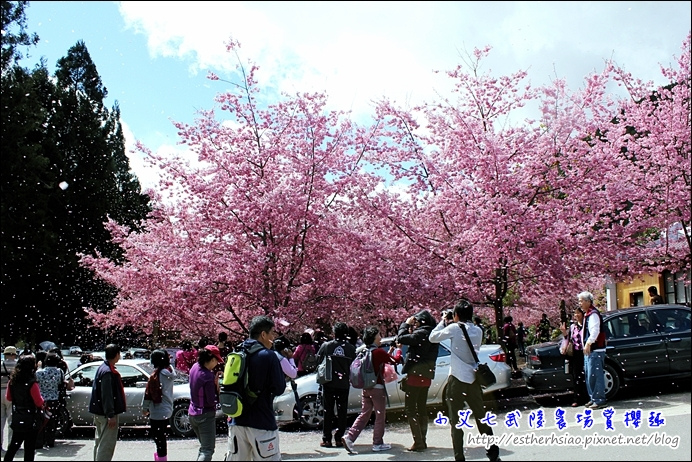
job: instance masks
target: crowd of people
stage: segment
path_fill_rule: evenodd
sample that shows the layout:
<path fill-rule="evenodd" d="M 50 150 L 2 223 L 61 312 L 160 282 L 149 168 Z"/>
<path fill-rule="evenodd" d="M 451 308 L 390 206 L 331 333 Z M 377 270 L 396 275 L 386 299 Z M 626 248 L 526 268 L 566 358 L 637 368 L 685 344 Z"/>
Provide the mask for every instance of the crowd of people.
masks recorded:
<path fill-rule="evenodd" d="M 412 438 L 408 451 L 421 452 L 427 449 L 428 416 L 427 397 L 435 373 L 439 342 L 449 339 L 452 353 L 447 389 L 448 416 L 457 416 L 466 408 L 471 409 L 480 433 L 492 436 L 493 429 L 481 420 L 487 414 L 482 389 L 475 376 L 476 363 L 471 348 L 477 353 L 489 330 L 473 312 L 473 304 L 462 299 L 438 321 L 428 310 L 420 310 L 400 323 L 394 345 L 388 350 L 380 348 L 382 338 L 379 326 L 367 326 L 359 335 L 355 328 L 342 322 L 333 323 L 331 340 L 322 332 L 304 331 L 295 348 L 290 340 L 276 331 L 274 321 L 266 316 L 256 316 L 249 324 L 249 337 L 234 346 L 224 332 L 219 333 L 217 342 L 204 345 L 204 338 L 194 347 L 190 341 L 184 341 L 175 358 L 177 372 L 189 374 L 190 402 L 188 411 L 191 427 L 199 444 L 197 460 L 211 460 L 216 448 L 216 413 L 225 358 L 236 349 L 247 351 L 248 387 L 256 398 L 247 402 L 241 415 L 228 419 L 228 445 L 224 460 L 281 460 L 280 439 L 272 401 L 291 383 L 299 406 L 294 379 L 313 372 L 313 362 L 331 362 L 331 376 L 321 387 L 324 421 L 320 447 L 342 447 L 350 453 L 356 453 L 356 441 L 375 412 L 372 440 L 372 451 L 388 451 L 392 446 L 385 442 L 387 398 L 385 384 L 387 367 L 402 365 L 401 373 L 407 375 L 401 386 L 405 394 L 405 411 Z M 9 422 L 9 444 L 4 460 L 11 460 L 23 444 L 25 460 L 33 460 L 35 448 L 55 445 L 55 428 L 50 419 L 36 426 L 37 415 L 50 415 L 57 411 L 70 384 L 66 377 L 67 367 L 58 350 L 19 355 L 15 347 L 9 346 L 4 351 L 2 382 L 2 431 Z M 606 405 L 603 378 L 605 347 L 601 313 L 594 307 L 592 293 L 582 292 L 577 296 L 580 306 L 573 312 L 573 323 L 559 326 L 564 338 L 560 351 L 566 355 L 568 346 L 574 386 L 574 405 L 598 409 Z M 117 443 L 119 417 L 126 409 L 125 393 L 117 366 L 123 352 L 117 344 L 109 344 L 93 381 L 89 411 L 95 420 L 94 460 L 111 460 Z M 168 460 L 166 433 L 173 410 L 173 384 L 175 375 L 167 349 L 155 349 L 149 358 L 154 370 L 148 381 L 142 405 L 142 413 L 148 417 L 155 449 L 154 461 Z M 348 398 L 351 387 L 350 368 L 361 346 L 370 351 L 377 377 L 373 387 L 362 388 L 361 412 L 349 428 L 347 418 Z M 506 352 L 507 364 L 518 373 L 516 350 L 523 357 L 528 331 L 520 321 L 515 327 L 512 316 L 506 316 L 498 337 Z M 450 425 L 454 460 L 464 460 L 464 426 Z M 551 323 L 544 314 L 536 327 L 538 339 L 550 336 Z M 499 446 L 491 445 L 485 453 L 490 460 L 499 460 Z"/>
<path fill-rule="evenodd" d="M 26 349 L 20 353 L 15 346 L 7 346 L 2 353 L 4 357 L 1 368 L 2 375 L 0 441 L 4 441 L 4 432 L 7 425 L 8 448 L 4 453 L 4 460 L 12 460 L 20 447 L 24 447 L 24 460 L 34 460 L 36 448 L 49 448 L 55 446 L 57 419 L 65 405 L 66 391 L 75 386 L 73 380 L 67 377 L 68 367 L 57 347 L 35 352 Z"/>

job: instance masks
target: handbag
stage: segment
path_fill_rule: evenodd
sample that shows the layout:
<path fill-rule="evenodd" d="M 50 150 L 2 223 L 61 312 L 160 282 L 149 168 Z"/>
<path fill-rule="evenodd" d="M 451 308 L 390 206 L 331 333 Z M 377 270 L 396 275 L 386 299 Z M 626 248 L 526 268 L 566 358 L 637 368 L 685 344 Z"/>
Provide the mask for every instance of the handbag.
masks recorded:
<path fill-rule="evenodd" d="M 394 366 L 388 363 L 384 365 L 383 377 L 385 382 L 386 383 L 390 383 L 395 381 L 398 379 L 398 375 L 396 371 Z"/>
<path fill-rule="evenodd" d="M 486 388 L 496 383 L 496 378 L 494 374 L 490 368 L 486 363 L 479 363 L 479 359 L 471 342 L 467 333 L 465 325 L 461 322 L 458 323 L 461 328 L 477 365 L 476 370 L 476 381 L 478 381 L 482 388 Z"/>
<path fill-rule="evenodd" d="M 574 347 L 573 343 L 569 337 L 566 342 L 566 343 L 561 350 L 562 354 L 566 356 L 573 356 L 574 352 Z"/>
<path fill-rule="evenodd" d="M 326 354 L 321 363 L 317 366 L 316 382 L 321 385 L 330 382 L 332 379 L 332 357 Z"/>
<path fill-rule="evenodd" d="M 50 419 L 50 414 L 42 409 L 33 409 L 13 406 L 11 423 L 10 427 L 15 431 L 22 432 L 29 432 L 35 429 L 39 432 L 43 429 Z"/>

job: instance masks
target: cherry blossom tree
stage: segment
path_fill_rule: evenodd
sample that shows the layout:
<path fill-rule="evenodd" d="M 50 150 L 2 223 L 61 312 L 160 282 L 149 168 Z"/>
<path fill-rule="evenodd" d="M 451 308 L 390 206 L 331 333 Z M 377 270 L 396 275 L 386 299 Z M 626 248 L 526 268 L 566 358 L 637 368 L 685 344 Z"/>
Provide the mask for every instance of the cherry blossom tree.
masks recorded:
<path fill-rule="evenodd" d="M 439 272 L 453 273 L 455 291 L 494 309 L 496 325 L 500 325 L 508 297 L 514 296 L 529 307 L 525 316 L 530 319 L 580 290 L 598 288 L 606 275 L 621 276 L 635 266 L 642 268 L 642 257 L 661 249 L 650 245 L 643 254 L 643 230 L 664 228 L 674 221 L 689 227 L 689 52 L 680 61 L 680 71 L 664 72 L 674 83 L 670 89 L 657 89 L 658 99 L 644 99 L 643 86 L 637 88 L 625 72 L 608 64 L 602 72 L 588 77 L 582 90 L 571 93 L 562 80 L 535 90 L 521 83 L 526 72 L 498 78 L 479 72 L 481 61 L 491 49 L 476 50 L 472 59 L 447 74 L 455 81 L 455 99 L 445 98 L 405 111 L 386 100 L 379 105 L 378 117 L 381 145 L 368 160 L 386 170 L 406 190 L 411 201 L 383 201 L 389 191 L 383 190 L 377 200 L 366 194 L 361 197 L 412 247 L 423 249 Z M 635 100 L 622 102 L 607 92 L 613 74 L 628 86 Z M 528 104 L 537 104 L 541 110 L 540 120 L 526 120 L 518 116 Z M 665 148 L 651 149 L 654 134 Z M 677 268 L 685 257 L 665 260 Z M 666 171 L 652 183 L 652 172 Z M 622 123 L 614 123 L 614 116 L 624 113 Z M 634 138 L 630 121 L 638 121 Z M 681 254 L 689 255 L 689 243 Z M 670 132 L 661 128 L 676 125 Z"/>
<path fill-rule="evenodd" d="M 280 102 L 266 105 L 255 78 L 256 66 L 238 66 L 239 83 L 216 99 L 223 116 L 219 118 L 214 111 L 201 111 L 195 125 L 176 124 L 183 144 L 196 154 L 195 162 L 157 156 L 142 145 L 138 146 L 164 171 L 159 194 L 152 193 L 157 205 L 143 232 L 135 232 L 112 222 L 108 224 L 116 242 L 126 250 L 126 262 L 120 266 L 105 258 L 84 257 L 83 263 L 119 290 L 117 308 L 107 313 L 90 312 L 96 324 L 138 327 L 149 333 L 157 321 L 163 330 L 180 330 L 189 337 L 215 331 L 220 326 L 239 336 L 246 332 L 249 319 L 258 314 L 267 314 L 282 322 L 277 328 L 294 330 L 315 326 L 327 329 L 336 319 L 362 325 L 391 319 L 391 311 L 425 296 L 408 297 L 419 288 L 420 280 L 415 278 L 415 265 L 387 251 L 389 245 L 382 237 L 379 225 L 352 207 L 353 186 L 367 184 L 361 177 L 363 151 L 369 147 L 368 133 L 353 126 L 344 113 L 324 111 L 326 97 L 322 94 L 283 95 Z M 235 53 L 238 44 L 233 42 L 227 48 Z"/>
<path fill-rule="evenodd" d="M 111 223 L 107 224 L 116 242 L 125 249 L 125 264 L 85 256 L 82 262 L 119 290 L 116 309 L 107 313 L 89 311 L 96 324 L 137 327 L 149 332 L 156 320 L 166 330 L 179 330 L 189 337 L 222 328 L 244 335 L 248 321 L 257 314 L 267 314 L 281 321 L 280 329 L 296 332 L 310 326 L 327 330 L 336 319 L 360 327 L 373 323 L 392 329 L 414 310 L 425 308 L 437 313 L 463 295 L 479 305 L 481 313 L 492 312 L 499 327 L 508 305 L 529 326 L 544 312 L 558 313 L 560 302 L 583 290 L 600 291 L 606 276 L 621 277 L 636 271 L 689 268 L 690 232 L 690 72 L 688 36 L 677 69 L 663 69 L 671 84 L 655 89 L 607 62 L 602 72 L 588 76 L 580 90 L 571 92 L 562 79 L 537 89 L 525 83 L 526 71 L 500 77 L 481 72 L 481 64 L 491 49 L 478 50 L 448 75 L 454 84 L 452 95 L 406 110 L 385 99 L 378 106 L 371 127 L 354 125 L 347 113 L 325 111 L 326 94 L 281 95 L 278 102 L 269 102 L 255 80 L 256 66 L 238 66 L 239 83 L 216 98 L 221 117 L 213 110 L 201 111 L 195 125 L 177 124 L 182 143 L 197 156 L 194 162 L 158 156 L 139 146 L 165 174 L 157 194 L 150 192 L 157 206 L 141 232 Z M 614 81 L 627 88 L 630 99 L 618 98 L 609 91 Z M 671 245 L 670 229 L 677 227 L 685 245 Z M 228 51 L 237 52 L 238 43 L 230 42 Z M 527 118 L 528 109 L 537 109 L 535 118 Z"/>

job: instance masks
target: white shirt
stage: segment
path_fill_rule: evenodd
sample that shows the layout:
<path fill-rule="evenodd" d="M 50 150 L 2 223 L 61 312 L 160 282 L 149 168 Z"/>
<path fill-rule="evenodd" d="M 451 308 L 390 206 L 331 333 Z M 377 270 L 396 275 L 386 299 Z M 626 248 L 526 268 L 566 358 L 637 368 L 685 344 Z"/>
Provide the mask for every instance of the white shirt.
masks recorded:
<path fill-rule="evenodd" d="M 454 322 L 445 327 L 443 319 L 432 331 L 429 336 L 430 343 L 439 343 L 445 339 L 451 339 L 451 347 L 452 351 L 450 365 L 450 374 L 462 382 L 470 384 L 474 382 L 475 378 L 475 370 L 477 366 L 467 341 L 459 324 Z M 469 321 L 464 323 L 468 334 L 476 353 L 479 353 L 482 340 L 482 330 Z"/>

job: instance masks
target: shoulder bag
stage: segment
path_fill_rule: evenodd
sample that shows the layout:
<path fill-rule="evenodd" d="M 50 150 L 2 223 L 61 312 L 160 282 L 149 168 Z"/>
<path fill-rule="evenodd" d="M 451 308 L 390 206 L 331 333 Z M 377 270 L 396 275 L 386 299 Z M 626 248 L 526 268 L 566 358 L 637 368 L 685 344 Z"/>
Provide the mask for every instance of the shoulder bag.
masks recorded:
<path fill-rule="evenodd" d="M 478 381 L 482 388 L 486 388 L 496 383 L 496 378 L 494 374 L 490 368 L 486 363 L 479 363 L 479 359 L 471 342 L 467 332 L 466 327 L 463 322 L 459 322 L 459 326 L 461 327 L 474 359 L 477 365 L 476 371 L 476 381 Z"/>
<path fill-rule="evenodd" d="M 332 359 L 330 355 L 325 354 L 324 358 L 317 368 L 316 382 L 321 385 L 332 381 Z"/>

